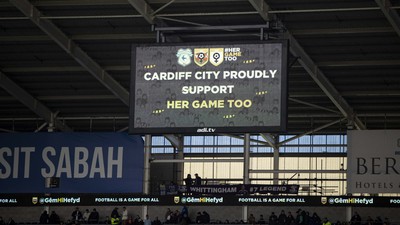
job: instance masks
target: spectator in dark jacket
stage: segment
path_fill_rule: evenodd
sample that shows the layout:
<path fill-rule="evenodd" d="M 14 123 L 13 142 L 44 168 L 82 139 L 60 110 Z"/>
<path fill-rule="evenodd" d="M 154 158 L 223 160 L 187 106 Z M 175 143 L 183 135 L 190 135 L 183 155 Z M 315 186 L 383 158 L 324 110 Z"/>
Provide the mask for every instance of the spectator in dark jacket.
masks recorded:
<path fill-rule="evenodd" d="M 98 224 L 99 220 L 99 214 L 95 208 L 93 208 L 93 209 L 89 216 L 88 221 L 89 224 Z"/>
<path fill-rule="evenodd" d="M 39 223 L 42 224 L 48 224 L 49 222 L 49 216 L 46 210 L 44 210 L 40 217 Z"/>
<path fill-rule="evenodd" d="M 54 212 L 56 211 L 52 211 L 49 217 L 49 224 L 60 224 L 60 217 Z"/>

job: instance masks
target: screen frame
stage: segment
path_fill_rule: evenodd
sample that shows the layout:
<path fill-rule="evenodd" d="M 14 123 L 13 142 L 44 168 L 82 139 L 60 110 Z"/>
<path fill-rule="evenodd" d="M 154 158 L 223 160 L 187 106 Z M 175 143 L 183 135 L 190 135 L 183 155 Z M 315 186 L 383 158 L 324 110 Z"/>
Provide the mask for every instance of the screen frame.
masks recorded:
<path fill-rule="evenodd" d="M 223 42 L 214 42 L 166 43 L 138 44 L 132 44 L 131 51 L 130 93 L 129 116 L 129 134 L 179 134 L 202 135 L 208 135 L 228 133 L 232 134 L 253 133 L 277 133 L 286 132 L 287 128 L 287 122 L 288 108 L 287 104 L 288 98 L 288 58 L 289 44 L 288 40 L 268 40 L 266 41 L 245 41 Z M 281 111 L 280 118 L 280 126 L 249 126 L 227 127 L 205 127 L 214 129 L 216 129 L 212 132 L 198 132 L 198 129 L 202 129 L 203 127 L 162 127 L 140 128 L 134 128 L 135 108 L 136 78 L 136 47 L 154 47 L 177 46 L 185 45 L 183 46 L 222 45 L 258 44 L 277 44 L 275 43 L 282 44 L 282 49 L 281 60 L 282 64 L 281 79 L 281 96 L 280 107 Z"/>

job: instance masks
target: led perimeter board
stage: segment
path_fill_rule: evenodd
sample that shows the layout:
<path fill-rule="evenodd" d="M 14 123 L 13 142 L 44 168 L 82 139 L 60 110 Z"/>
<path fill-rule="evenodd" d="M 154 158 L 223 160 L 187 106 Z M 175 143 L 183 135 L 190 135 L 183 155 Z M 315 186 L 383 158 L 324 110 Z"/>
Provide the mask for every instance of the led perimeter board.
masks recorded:
<path fill-rule="evenodd" d="M 286 130 L 287 116 L 287 55 L 288 47 L 286 41 L 271 41 L 267 42 L 206 44 L 142 45 L 134 45 L 132 48 L 130 100 L 130 121 L 129 132 L 136 134 L 154 134 L 169 133 L 192 134 L 223 133 L 244 133 L 281 132 Z"/>

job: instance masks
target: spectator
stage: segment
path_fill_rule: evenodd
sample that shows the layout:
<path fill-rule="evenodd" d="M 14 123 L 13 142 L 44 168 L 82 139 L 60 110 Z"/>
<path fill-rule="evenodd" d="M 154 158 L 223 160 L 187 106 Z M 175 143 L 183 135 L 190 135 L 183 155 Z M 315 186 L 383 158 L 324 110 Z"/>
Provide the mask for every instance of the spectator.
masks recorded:
<path fill-rule="evenodd" d="M 390 222 L 388 218 L 384 218 L 384 222 L 383 225 L 390 225 Z"/>
<path fill-rule="evenodd" d="M 195 222 L 199 224 L 202 224 L 203 222 L 203 217 L 201 213 L 202 212 L 198 212 L 196 217 L 196 221 Z"/>
<path fill-rule="evenodd" d="M 323 221 L 323 225 L 331 225 L 331 223 L 327 217 L 325 217 Z"/>
<path fill-rule="evenodd" d="M 187 177 L 184 179 L 186 187 L 186 192 L 189 193 L 190 191 L 190 187 L 192 186 L 193 182 L 193 180 L 190 174 L 187 174 Z"/>
<path fill-rule="evenodd" d="M 16 222 L 10 217 L 8 222 L 7 225 L 16 225 Z"/>
<path fill-rule="evenodd" d="M 82 214 L 79 209 L 80 208 L 76 207 L 71 216 L 72 216 L 72 222 L 78 223 L 78 222 L 82 220 Z"/>
<path fill-rule="evenodd" d="M 350 221 L 350 225 L 361 225 L 361 219 L 360 215 L 356 212 L 355 212 Z"/>
<path fill-rule="evenodd" d="M 383 225 L 383 222 L 380 216 L 377 216 L 374 222 L 374 225 Z"/>
<path fill-rule="evenodd" d="M 311 216 L 310 215 L 308 211 L 303 211 L 306 212 L 302 215 L 304 215 L 304 223 L 305 225 L 309 225 L 310 223 Z"/>
<path fill-rule="evenodd" d="M 269 218 L 269 225 L 277 225 L 278 219 L 278 217 L 274 214 L 276 213 L 272 212 Z"/>
<path fill-rule="evenodd" d="M 127 219 L 126 225 L 133 225 L 134 224 L 134 220 L 133 220 L 132 216 L 129 216 L 128 221 Z"/>
<path fill-rule="evenodd" d="M 210 222 L 210 215 L 205 211 L 204 210 L 202 215 L 203 219 L 203 223 L 209 224 Z"/>
<path fill-rule="evenodd" d="M 39 222 L 41 224 L 48 224 L 49 220 L 49 216 L 47 212 L 47 210 L 44 210 L 40 217 Z"/>
<path fill-rule="evenodd" d="M 152 223 L 152 225 L 161 225 L 162 224 L 158 217 L 155 217 L 155 219 Z"/>
<path fill-rule="evenodd" d="M 194 181 L 195 185 L 202 185 L 202 179 L 196 172 L 195 177 L 195 183 Z"/>
<path fill-rule="evenodd" d="M 164 216 L 165 222 L 165 223 L 169 223 L 167 222 L 170 221 L 171 217 L 171 214 L 172 212 L 170 208 L 167 208 L 167 212 L 165 214 L 165 218 Z"/>
<path fill-rule="evenodd" d="M 310 220 L 310 224 L 313 225 L 321 225 L 321 220 L 319 216 L 318 216 L 316 212 L 314 212 Z"/>
<path fill-rule="evenodd" d="M 180 223 L 182 225 L 186 225 L 190 223 L 190 220 L 187 214 L 183 214 L 183 218 L 182 216 Z"/>
<path fill-rule="evenodd" d="M 149 215 L 147 215 L 145 216 L 144 225 L 152 225 L 152 223 L 149 217 Z"/>
<path fill-rule="evenodd" d="M 337 222 L 332 225 L 342 225 L 342 223 L 338 220 Z"/>
<path fill-rule="evenodd" d="M 278 218 L 278 225 L 286 225 L 287 221 L 287 217 L 284 210 L 281 210 L 281 212 Z"/>
<path fill-rule="evenodd" d="M 179 220 L 182 220 L 183 217 L 185 217 L 185 214 L 187 218 L 189 214 L 187 206 L 183 206 L 180 214 L 179 215 Z"/>
<path fill-rule="evenodd" d="M 88 221 L 89 224 L 98 224 L 99 222 L 99 214 L 95 208 L 93 208 L 93 209 L 89 216 Z"/>
<path fill-rule="evenodd" d="M 107 215 L 104 222 L 104 224 L 111 224 L 111 221 L 109 217 Z"/>
<path fill-rule="evenodd" d="M 248 224 L 255 224 L 256 223 L 255 218 L 253 214 L 249 214 L 251 215 L 248 217 Z"/>
<path fill-rule="evenodd" d="M 178 223 L 179 221 L 179 216 L 180 214 L 178 210 L 174 211 L 176 212 L 171 213 L 171 215 L 170 222 L 174 224 Z"/>
<path fill-rule="evenodd" d="M 373 220 L 370 216 L 368 216 L 366 221 L 366 225 L 373 225 L 374 221 Z"/>
<path fill-rule="evenodd" d="M 54 212 L 56 211 L 52 211 L 49 217 L 49 224 L 60 224 L 60 217 Z"/>
<path fill-rule="evenodd" d="M 119 225 L 120 221 L 120 215 L 118 211 L 118 209 L 116 206 L 111 213 L 111 225 Z"/>
<path fill-rule="evenodd" d="M 295 223 L 299 225 L 303 225 L 304 224 L 304 220 L 303 211 L 300 209 L 298 209 L 296 213 L 296 218 Z"/>
<path fill-rule="evenodd" d="M 120 216 L 119 212 L 118 211 L 118 207 L 116 207 L 112 210 L 111 214 L 111 218 L 119 218 Z"/>
<path fill-rule="evenodd" d="M 239 195 L 248 195 L 249 194 L 247 190 L 246 191 L 246 187 L 243 183 L 241 186 L 240 184 L 240 190 L 238 192 Z"/>
<path fill-rule="evenodd" d="M 260 224 L 265 224 L 266 222 L 262 214 L 261 214 L 257 223 Z"/>
<path fill-rule="evenodd" d="M 125 225 L 128 218 L 128 212 L 126 208 L 127 207 L 123 207 L 122 218 L 122 225 Z"/>
<path fill-rule="evenodd" d="M 165 224 L 170 224 L 173 222 L 171 221 L 173 214 L 173 212 L 169 212 L 171 213 L 166 217 L 165 222 Z"/>
<path fill-rule="evenodd" d="M 83 214 L 82 218 L 84 223 L 88 223 L 88 221 L 90 214 L 89 209 L 86 209 L 84 213 Z"/>
<path fill-rule="evenodd" d="M 289 210 L 287 217 L 286 224 L 286 225 L 290 225 L 295 224 L 295 219 Z"/>
<path fill-rule="evenodd" d="M 5 223 L 2 217 L 0 215 L 0 225 L 5 225 Z"/>
<path fill-rule="evenodd" d="M 143 224 L 143 222 L 140 217 L 141 216 L 137 215 L 134 220 L 133 223 L 135 225 L 140 225 L 142 222 Z"/>

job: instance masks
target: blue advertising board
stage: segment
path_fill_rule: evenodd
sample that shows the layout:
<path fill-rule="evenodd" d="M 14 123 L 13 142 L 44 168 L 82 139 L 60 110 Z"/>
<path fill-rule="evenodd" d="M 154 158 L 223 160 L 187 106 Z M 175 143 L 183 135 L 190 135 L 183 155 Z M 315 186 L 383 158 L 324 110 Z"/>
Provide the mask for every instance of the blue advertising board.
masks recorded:
<path fill-rule="evenodd" d="M 24 133 L 20 134 L 0 134 L 0 193 L 142 193 L 144 147 L 142 137 L 120 133 Z"/>

